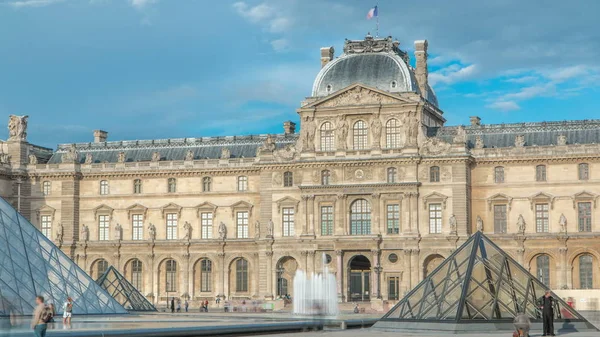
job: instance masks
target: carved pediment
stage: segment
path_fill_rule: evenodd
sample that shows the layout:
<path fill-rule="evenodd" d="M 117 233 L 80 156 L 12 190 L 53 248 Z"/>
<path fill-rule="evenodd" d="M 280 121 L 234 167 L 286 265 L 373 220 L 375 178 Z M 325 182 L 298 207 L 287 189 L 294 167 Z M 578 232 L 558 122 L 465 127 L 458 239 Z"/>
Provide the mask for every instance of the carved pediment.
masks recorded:
<path fill-rule="evenodd" d="M 550 209 L 553 209 L 554 202 L 555 198 L 554 196 L 544 192 L 539 192 L 529 197 L 530 205 L 531 210 L 533 210 L 536 203 L 545 202 L 550 204 Z"/>
<path fill-rule="evenodd" d="M 582 192 L 577 193 L 572 196 L 573 204 L 573 206 L 574 210 L 577 206 L 577 202 L 591 202 L 593 203 L 593 207 L 596 208 L 597 206 L 597 200 L 599 196 L 600 195 L 590 192 L 586 191 L 582 191 Z"/>
<path fill-rule="evenodd" d="M 109 215 L 110 218 L 112 218 L 112 214 L 114 210 L 114 209 L 104 204 L 101 205 L 94 208 L 94 216 L 96 219 L 98 215 Z"/>
<path fill-rule="evenodd" d="M 305 106 L 302 108 L 321 107 L 328 107 L 349 106 L 375 104 L 394 104 L 411 103 L 407 100 L 377 89 L 358 84 L 354 84 L 340 90 L 334 94 Z"/>
<path fill-rule="evenodd" d="M 213 217 L 214 219 L 218 206 L 215 205 L 209 202 L 205 202 L 196 206 L 197 213 L 197 217 L 200 217 L 200 214 L 204 212 L 209 212 L 213 214 Z"/>
<path fill-rule="evenodd" d="M 281 209 L 284 207 L 293 207 L 296 213 L 298 205 L 300 201 L 292 198 L 290 197 L 284 197 L 284 198 L 278 200 L 276 203 L 278 207 L 278 212 L 281 213 Z"/>
<path fill-rule="evenodd" d="M 420 146 L 419 153 L 422 155 L 439 155 L 446 154 L 451 149 L 451 144 L 448 143 L 436 137 L 431 137 L 426 139 L 424 143 Z"/>
<path fill-rule="evenodd" d="M 428 203 L 437 202 L 441 202 L 442 204 L 443 209 L 446 209 L 446 205 L 448 197 L 444 195 L 437 192 L 433 192 L 423 197 L 423 201 L 424 209 L 428 209 L 427 208 Z"/>
<path fill-rule="evenodd" d="M 134 214 L 143 214 L 143 217 L 146 218 L 147 209 L 148 208 L 140 204 L 137 203 L 131 206 L 126 209 L 128 214 L 128 219 L 131 219 L 131 215 Z"/>
<path fill-rule="evenodd" d="M 165 215 L 168 213 L 175 213 L 178 215 L 178 219 L 181 215 L 181 213 L 182 207 L 174 203 L 169 203 L 160 208 L 161 209 L 162 218 L 165 218 Z"/>
<path fill-rule="evenodd" d="M 499 193 L 496 194 L 488 198 L 487 199 L 488 207 L 491 212 L 492 206 L 495 203 L 506 203 L 508 206 L 508 210 L 510 211 L 513 198 L 505 194 Z"/>
<path fill-rule="evenodd" d="M 53 208 L 47 205 L 45 205 L 36 210 L 36 214 L 39 221 L 40 216 L 43 215 L 50 215 L 53 219 L 56 210 Z"/>
<path fill-rule="evenodd" d="M 230 206 L 232 210 L 232 217 L 235 218 L 235 215 L 236 211 L 248 211 L 249 218 L 252 214 L 252 211 L 253 205 L 245 201 L 240 201 Z"/>

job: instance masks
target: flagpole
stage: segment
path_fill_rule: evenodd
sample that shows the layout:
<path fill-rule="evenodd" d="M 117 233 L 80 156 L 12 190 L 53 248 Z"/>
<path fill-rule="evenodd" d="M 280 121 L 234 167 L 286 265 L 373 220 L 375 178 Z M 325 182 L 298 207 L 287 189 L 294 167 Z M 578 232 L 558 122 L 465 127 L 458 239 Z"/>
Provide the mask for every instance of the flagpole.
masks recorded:
<path fill-rule="evenodd" d="M 379 12 L 378 14 L 379 10 L 378 3 L 376 3 L 377 14 L 376 19 L 376 37 L 379 37 Z"/>

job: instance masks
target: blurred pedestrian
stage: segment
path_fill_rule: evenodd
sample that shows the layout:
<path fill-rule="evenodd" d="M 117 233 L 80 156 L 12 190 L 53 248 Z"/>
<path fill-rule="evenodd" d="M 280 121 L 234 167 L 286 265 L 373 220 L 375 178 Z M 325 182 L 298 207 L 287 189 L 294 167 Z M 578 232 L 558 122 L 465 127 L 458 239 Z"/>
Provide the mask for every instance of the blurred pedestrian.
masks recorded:
<path fill-rule="evenodd" d="M 185 312 L 187 313 L 188 312 L 189 304 L 187 300 L 187 298 L 184 303 Z"/>
<path fill-rule="evenodd" d="M 67 325 L 71 325 L 72 315 L 73 303 L 71 297 L 67 297 L 67 301 L 63 304 L 63 324 Z"/>

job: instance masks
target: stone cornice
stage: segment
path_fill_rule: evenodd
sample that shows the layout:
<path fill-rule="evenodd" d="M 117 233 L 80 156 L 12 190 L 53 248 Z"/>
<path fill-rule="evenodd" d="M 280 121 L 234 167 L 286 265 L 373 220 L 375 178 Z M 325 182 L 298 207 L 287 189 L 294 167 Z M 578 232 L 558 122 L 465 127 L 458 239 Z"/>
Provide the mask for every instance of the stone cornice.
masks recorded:
<path fill-rule="evenodd" d="M 406 187 L 418 187 L 422 183 L 416 182 L 412 182 L 390 183 L 379 183 L 373 182 L 375 183 L 351 184 L 325 185 L 302 185 L 298 186 L 301 190 L 320 189 L 349 189 L 372 188 L 383 188 Z M 397 192 L 397 190 L 394 191 Z"/>
<path fill-rule="evenodd" d="M 246 174 L 260 174 L 260 169 L 255 167 L 231 168 L 219 168 L 199 170 L 181 169 L 176 169 L 144 171 L 116 171 L 82 172 L 31 172 L 28 177 L 37 178 L 78 178 L 84 180 L 104 178 L 122 178 L 126 177 L 133 178 L 172 177 L 187 177 L 210 176 L 222 176 Z"/>

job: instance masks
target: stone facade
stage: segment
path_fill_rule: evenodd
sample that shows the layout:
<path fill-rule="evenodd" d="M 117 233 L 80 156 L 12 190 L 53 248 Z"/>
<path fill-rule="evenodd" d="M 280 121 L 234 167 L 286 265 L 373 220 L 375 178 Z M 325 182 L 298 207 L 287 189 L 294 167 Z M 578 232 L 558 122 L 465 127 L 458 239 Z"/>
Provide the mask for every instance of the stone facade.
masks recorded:
<path fill-rule="evenodd" d="M 94 143 L 60 145 L 56 151 L 28 144 L 25 129 L 10 124 L 21 131 L 1 146 L 7 158 L 0 163 L 0 192 L 95 279 L 109 265 L 113 265 L 156 305 L 173 296 L 191 299 L 193 306 L 201 300 L 221 298 L 270 300 L 293 291 L 293 275 L 297 269 L 318 273 L 325 262 L 336 275 L 340 302 L 370 301 L 376 309 L 401 297 L 478 229 L 484 232 L 523 265 L 555 289 L 600 288 L 598 228 L 600 184 L 600 121 L 489 125 L 482 125 L 479 118 L 471 118 L 471 126 L 444 127 L 443 112 L 417 91 L 393 93 L 358 82 L 325 96 L 307 98 L 297 111 L 302 124 L 298 135 L 292 122 L 286 122 L 283 134 L 254 136 L 107 142 L 107 133 L 96 129 Z M 418 41 L 419 62 L 426 65 L 426 41 Z M 396 45 L 379 53 L 400 53 Z M 426 69 L 417 74 L 426 79 Z"/>

